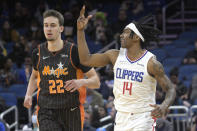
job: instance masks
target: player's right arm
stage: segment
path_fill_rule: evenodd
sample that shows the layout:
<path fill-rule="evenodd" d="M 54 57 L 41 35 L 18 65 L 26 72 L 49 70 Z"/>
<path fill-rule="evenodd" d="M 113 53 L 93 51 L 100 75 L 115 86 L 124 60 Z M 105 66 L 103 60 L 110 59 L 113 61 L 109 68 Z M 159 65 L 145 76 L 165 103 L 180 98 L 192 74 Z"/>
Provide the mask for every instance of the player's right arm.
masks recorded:
<path fill-rule="evenodd" d="M 32 96 L 37 87 L 36 82 L 37 84 L 37 81 L 38 71 L 37 71 L 33 69 L 30 79 L 28 85 L 27 91 L 25 97 L 24 103 L 24 107 L 29 108 L 32 106 Z"/>
<path fill-rule="evenodd" d="M 114 49 L 115 50 L 111 50 L 107 51 L 104 53 L 90 54 L 85 38 L 85 35 L 84 30 L 88 22 L 88 20 L 92 17 L 90 16 L 89 15 L 86 19 L 84 15 L 85 11 L 85 7 L 84 5 L 80 12 L 80 15 L 77 21 L 77 30 L 78 28 L 77 35 L 78 49 L 80 61 L 80 63 L 86 66 L 97 67 L 101 67 L 111 63 L 111 64 L 115 65 L 114 64 L 118 55 L 119 51 Z"/>
<path fill-rule="evenodd" d="M 32 96 L 37 87 L 37 83 L 38 71 L 37 67 L 39 60 L 39 51 L 38 49 L 34 49 L 32 55 L 32 62 L 33 66 L 32 73 L 30 77 L 28 85 L 27 90 L 25 97 L 24 103 L 24 107 L 29 108 L 31 107 L 32 103 Z"/>

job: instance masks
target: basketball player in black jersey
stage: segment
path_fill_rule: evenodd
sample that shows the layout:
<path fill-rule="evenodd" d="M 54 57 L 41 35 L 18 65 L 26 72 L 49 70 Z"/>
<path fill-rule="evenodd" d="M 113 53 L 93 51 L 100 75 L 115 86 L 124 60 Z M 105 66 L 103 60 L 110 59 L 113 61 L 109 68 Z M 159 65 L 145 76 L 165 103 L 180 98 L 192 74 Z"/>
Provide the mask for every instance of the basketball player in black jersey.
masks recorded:
<path fill-rule="evenodd" d="M 47 42 L 41 44 L 38 48 L 33 51 L 33 69 L 24 101 L 24 105 L 26 108 L 30 108 L 32 104 L 32 95 L 38 86 L 37 101 L 38 99 L 38 122 L 40 131 L 81 131 L 83 128 L 84 112 L 83 103 L 85 102 L 86 94 L 86 87 L 94 89 L 99 88 L 100 84 L 99 79 L 94 69 L 89 67 L 86 67 L 80 64 L 77 48 L 76 46 L 72 44 L 61 39 L 61 34 L 64 28 L 63 27 L 64 19 L 62 15 L 58 11 L 52 10 L 46 10 L 43 15 L 44 21 L 43 26 L 44 32 Z M 85 79 L 83 73 L 89 78 Z"/>

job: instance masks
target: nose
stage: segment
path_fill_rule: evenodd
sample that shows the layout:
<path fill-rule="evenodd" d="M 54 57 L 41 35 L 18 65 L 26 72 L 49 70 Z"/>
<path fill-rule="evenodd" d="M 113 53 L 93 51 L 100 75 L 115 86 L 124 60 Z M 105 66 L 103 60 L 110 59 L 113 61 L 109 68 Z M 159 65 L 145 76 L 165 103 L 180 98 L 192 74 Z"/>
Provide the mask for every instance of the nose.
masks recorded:
<path fill-rule="evenodd" d="M 46 30 L 51 31 L 51 28 L 50 27 Z"/>
<path fill-rule="evenodd" d="M 51 31 L 51 27 L 46 27 L 47 32 L 48 31 Z"/>
<path fill-rule="evenodd" d="M 120 38 L 123 38 L 123 34 L 120 34 Z"/>

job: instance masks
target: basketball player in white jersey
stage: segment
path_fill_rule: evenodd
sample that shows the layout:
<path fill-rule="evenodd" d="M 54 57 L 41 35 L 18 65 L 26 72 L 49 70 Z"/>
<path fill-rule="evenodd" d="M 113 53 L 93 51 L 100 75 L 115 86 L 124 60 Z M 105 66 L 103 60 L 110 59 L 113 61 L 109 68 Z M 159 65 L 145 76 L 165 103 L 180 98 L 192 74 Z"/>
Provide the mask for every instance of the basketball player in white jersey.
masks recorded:
<path fill-rule="evenodd" d="M 113 64 L 114 68 L 114 84 L 113 91 L 115 98 L 114 103 L 117 111 L 114 130 L 117 131 L 153 131 L 155 124 L 154 125 L 155 119 L 161 117 L 163 113 L 165 113 L 168 108 L 173 102 L 176 94 L 175 89 L 172 84 L 168 77 L 165 75 L 163 67 L 159 61 L 157 61 L 155 56 L 150 52 L 142 48 L 143 44 L 151 40 L 156 40 L 160 31 L 149 26 L 135 22 L 127 25 L 120 36 L 121 42 L 121 46 L 120 50 L 112 49 L 100 54 L 90 54 L 88 48 L 85 37 L 84 29 L 88 22 L 91 17 L 92 16 L 84 17 L 85 10 L 85 6 L 82 7 L 79 18 L 77 22 L 77 26 L 78 30 L 77 33 L 78 47 L 79 55 L 81 63 L 87 66 L 97 67 L 101 67 L 109 64 Z M 161 105 L 156 105 L 155 99 L 156 85 L 158 83 L 166 93 L 165 99 Z"/>

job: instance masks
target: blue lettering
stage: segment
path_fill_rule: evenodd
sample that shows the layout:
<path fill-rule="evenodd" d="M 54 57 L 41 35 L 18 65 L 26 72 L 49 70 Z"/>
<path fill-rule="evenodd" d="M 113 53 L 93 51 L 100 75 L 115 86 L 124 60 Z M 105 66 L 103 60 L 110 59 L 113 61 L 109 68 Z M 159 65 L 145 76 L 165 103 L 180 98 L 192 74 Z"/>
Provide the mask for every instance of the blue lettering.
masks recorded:
<path fill-rule="evenodd" d="M 138 72 L 124 69 L 118 68 L 116 70 L 116 78 L 119 79 L 126 79 L 134 81 L 142 82 L 143 80 L 143 78 L 144 72 Z"/>
<path fill-rule="evenodd" d="M 119 68 L 117 68 L 116 73 L 116 78 L 121 78 L 121 69 Z"/>
<path fill-rule="evenodd" d="M 139 77 L 140 78 L 139 81 L 140 82 L 144 81 L 143 80 L 143 78 L 144 72 L 140 72 Z"/>
<path fill-rule="evenodd" d="M 132 78 L 129 77 L 132 77 L 132 71 L 129 71 L 128 74 L 128 80 Z"/>
<path fill-rule="evenodd" d="M 125 79 L 125 78 L 128 74 L 128 70 L 123 70 L 123 78 L 121 79 Z M 127 77 L 127 79 L 128 79 L 128 78 Z"/>
<path fill-rule="evenodd" d="M 131 80 L 135 81 L 135 71 L 132 71 L 132 73 Z"/>
<path fill-rule="evenodd" d="M 136 81 L 140 82 L 138 80 L 139 72 L 136 72 L 135 77 L 135 81 Z"/>

